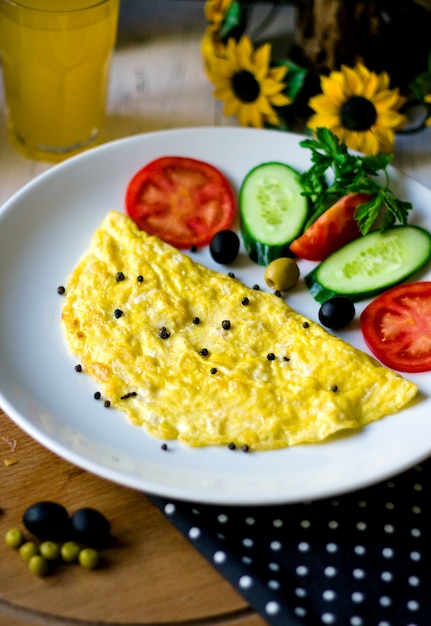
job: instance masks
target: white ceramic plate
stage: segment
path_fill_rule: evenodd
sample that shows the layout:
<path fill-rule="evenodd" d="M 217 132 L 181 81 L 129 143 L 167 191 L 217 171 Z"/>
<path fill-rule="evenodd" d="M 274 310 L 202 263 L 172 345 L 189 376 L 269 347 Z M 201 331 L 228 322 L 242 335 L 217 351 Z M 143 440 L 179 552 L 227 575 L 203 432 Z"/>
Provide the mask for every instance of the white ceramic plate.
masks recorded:
<path fill-rule="evenodd" d="M 244 176 L 254 165 L 270 160 L 287 162 L 302 171 L 309 166 L 309 151 L 299 147 L 300 137 L 287 133 L 236 128 L 196 128 L 144 134 L 107 144 L 56 166 L 27 185 L 5 204 L 0 213 L 0 406 L 28 434 L 61 457 L 102 477 L 152 494 L 200 502 L 239 505 L 295 502 L 338 494 L 368 485 L 400 472 L 427 457 L 431 451 L 431 374 L 410 376 L 421 388 L 421 401 L 394 416 L 387 417 L 353 434 L 342 436 L 320 445 L 305 445 L 279 451 L 248 454 L 223 448 L 191 449 L 175 442 L 169 444 L 170 451 L 161 451 L 161 442 L 152 438 L 142 429 L 131 425 L 122 413 L 106 409 L 93 399 L 94 383 L 85 375 L 74 372 L 75 362 L 66 348 L 60 325 L 62 299 L 57 293 L 57 286 L 66 283 L 69 274 L 90 243 L 92 235 L 110 209 L 123 210 L 125 188 L 131 176 L 147 162 L 162 155 L 184 155 L 207 160 L 222 170 L 237 191 Z M 410 220 L 431 229 L 431 191 L 393 170 L 391 183 L 403 199 L 412 201 L 415 208 Z M 232 271 L 247 284 L 259 283 L 264 289 L 263 269 L 249 262 L 243 251 L 232 266 L 226 268 L 213 264 L 206 249 L 193 257 L 221 271 Z M 316 321 L 319 306 L 310 296 L 301 281 L 289 298 L 289 305 Z M 349 330 L 340 334 L 359 348 L 365 350 L 357 319 Z M 431 280 L 429 270 L 416 278 Z M 304 263 L 300 269 L 303 276 L 311 266 Z M 366 303 L 357 306 L 358 315 Z"/>

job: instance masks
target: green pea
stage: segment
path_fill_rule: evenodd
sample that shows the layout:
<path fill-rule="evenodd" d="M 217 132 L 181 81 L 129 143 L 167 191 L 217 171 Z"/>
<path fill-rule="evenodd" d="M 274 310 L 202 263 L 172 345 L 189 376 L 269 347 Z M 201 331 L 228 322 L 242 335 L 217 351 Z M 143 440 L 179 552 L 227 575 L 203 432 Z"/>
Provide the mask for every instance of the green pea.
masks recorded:
<path fill-rule="evenodd" d="M 96 568 L 99 563 L 99 552 L 92 548 L 83 548 L 79 554 L 79 561 L 80 565 L 86 569 L 92 569 Z"/>
<path fill-rule="evenodd" d="M 13 548 L 18 548 L 24 543 L 24 538 L 23 534 L 20 529 L 16 528 L 12 528 L 6 532 L 5 537 L 5 541 L 7 545 Z"/>
<path fill-rule="evenodd" d="M 39 550 L 41 555 L 47 560 L 55 560 L 59 557 L 60 553 L 60 549 L 57 543 L 50 541 L 44 541 L 40 546 Z"/>
<path fill-rule="evenodd" d="M 29 560 L 29 570 L 33 573 L 38 576 L 42 576 L 46 574 L 48 570 L 48 564 L 46 560 L 43 556 L 39 555 L 33 555 Z"/>
<path fill-rule="evenodd" d="M 68 541 L 63 544 L 60 551 L 63 561 L 68 562 L 73 562 L 78 560 L 80 550 L 80 546 L 76 543 L 72 541 Z"/>
<path fill-rule="evenodd" d="M 19 549 L 20 555 L 24 560 L 29 561 L 33 556 L 38 555 L 38 548 L 36 544 L 32 541 L 27 541 L 21 545 Z"/>

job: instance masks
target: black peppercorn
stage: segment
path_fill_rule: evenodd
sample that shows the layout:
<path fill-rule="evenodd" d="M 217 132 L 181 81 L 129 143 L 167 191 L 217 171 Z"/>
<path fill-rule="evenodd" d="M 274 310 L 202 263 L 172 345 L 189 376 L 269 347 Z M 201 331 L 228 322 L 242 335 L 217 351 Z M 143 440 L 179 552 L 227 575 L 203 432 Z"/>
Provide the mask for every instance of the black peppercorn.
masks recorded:
<path fill-rule="evenodd" d="M 213 367 L 212 369 L 211 367 L 210 373 L 212 374 L 216 374 L 217 372 L 217 368 Z"/>
<path fill-rule="evenodd" d="M 338 386 L 334 384 L 335 385 L 331 385 L 330 390 L 333 392 L 337 392 L 338 390 Z"/>
<path fill-rule="evenodd" d="M 275 296 L 279 297 L 283 296 L 282 295 L 280 290 L 277 290 L 273 293 L 275 293 Z"/>
<path fill-rule="evenodd" d="M 233 272 L 229 272 L 228 275 L 228 277 L 233 278 L 235 278 L 235 274 Z"/>
<path fill-rule="evenodd" d="M 273 353 L 269 353 L 267 354 L 267 358 L 270 362 L 271 361 L 275 360 L 275 354 Z"/>
<path fill-rule="evenodd" d="M 119 282 L 123 281 L 125 278 L 124 273 L 120 271 L 116 273 L 116 281 Z"/>
<path fill-rule="evenodd" d="M 107 408 L 109 408 L 111 404 L 112 403 L 108 400 L 107 399 L 104 403 L 104 407 Z"/>
<path fill-rule="evenodd" d="M 253 285 L 253 289 L 258 291 L 260 290 L 260 286 L 258 284 L 254 284 L 256 285 Z"/>
<path fill-rule="evenodd" d="M 199 354 L 202 356 L 208 356 L 208 349 L 204 348 L 200 350 Z"/>
<path fill-rule="evenodd" d="M 168 449 L 168 447 L 166 443 L 164 443 L 161 445 L 161 449 L 164 451 L 167 451 Z"/>
<path fill-rule="evenodd" d="M 137 276 L 137 280 L 138 282 L 142 282 L 144 281 L 144 277 L 142 275 L 138 275 L 140 276 Z"/>
<path fill-rule="evenodd" d="M 241 450 L 244 452 L 248 452 L 249 450 L 249 446 L 247 444 L 243 444 L 241 447 Z"/>
<path fill-rule="evenodd" d="M 306 321 L 304 321 L 302 325 L 303 328 L 307 328 L 309 327 L 309 323 Z"/>
<path fill-rule="evenodd" d="M 82 366 L 79 364 L 77 364 L 74 369 L 75 369 L 76 372 L 82 372 Z"/>
<path fill-rule="evenodd" d="M 194 253 L 197 252 L 197 248 L 198 249 L 196 245 L 191 245 L 190 248 L 190 252 Z"/>
<path fill-rule="evenodd" d="M 195 317 L 193 320 L 193 324 L 197 325 L 198 324 L 200 323 L 200 319 L 199 317 Z"/>
<path fill-rule="evenodd" d="M 230 442 L 228 445 L 228 449 L 231 450 L 235 450 L 236 448 L 236 444 L 234 442 Z"/>
<path fill-rule="evenodd" d="M 222 324 L 222 328 L 225 330 L 229 330 L 231 326 L 231 324 L 229 320 L 223 320 Z"/>
<path fill-rule="evenodd" d="M 62 286 L 58 286 L 57 291 L 58 294 L 60 295 L 64 295 L 66 290 L 65 291 L 65 287 L 61 285 Z"/>
<path fill-rule="evenodd" d="M 169 338 L 170 334 L 167 330 L 166 327 L 163 327 L 159 329 L 159 333 L 158 333 L 160 338 L 165 340 L 165 339 Z"/>
<path fill-rule="evenodd" d="M 248 297 L 244 297 L 241 301 L 241 303 L 244 307 L 245 306 L 249 305 L 249 299 Z"/>
<path fill-rule="evenodd" d="M 115 309 L 114 313 L 114 317 L 117 319 L 118 319 L 123 315 L 123 311 L 119 309 Z"/>
<path fill-rule="evenodd" d="M 94 393 L 94 397 L 97 401 L 98 400 L 101 398 L 101 393 L 97 391 L 97 392 Z"/>

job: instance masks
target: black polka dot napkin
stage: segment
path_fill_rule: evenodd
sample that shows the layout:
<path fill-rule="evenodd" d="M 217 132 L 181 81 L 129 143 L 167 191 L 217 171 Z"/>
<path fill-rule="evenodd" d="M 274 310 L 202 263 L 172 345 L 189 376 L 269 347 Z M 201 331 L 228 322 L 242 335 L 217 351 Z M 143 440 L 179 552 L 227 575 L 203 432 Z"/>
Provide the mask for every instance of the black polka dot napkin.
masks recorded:
<path fill-rule="evenodd" d="M 334 498 L 298 504 L 258 507 L 237 507 L 204 505 L 151 497 L 152 501 L 208 560 L 247 600 L 268 624 L 276 626 L 431 626 L 431 459 L 392 479 L 359 491 Z"/>

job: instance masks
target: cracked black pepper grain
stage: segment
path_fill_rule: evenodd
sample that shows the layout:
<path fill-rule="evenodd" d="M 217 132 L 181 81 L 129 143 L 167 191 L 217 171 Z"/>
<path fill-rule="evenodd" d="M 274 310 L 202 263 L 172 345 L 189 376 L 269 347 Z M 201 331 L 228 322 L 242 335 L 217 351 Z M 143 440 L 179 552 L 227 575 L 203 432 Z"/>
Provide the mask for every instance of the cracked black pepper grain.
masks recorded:
<path fill-rule="evenodd" d="M 57 287 L 57 293 L 60 295 L 64 295 L 66 291 L 65 287 L 61 285 Z"/>
<path fill-rule="evenodd" d="M 275 354 L 273 353 L 268 353 L 267 356 L 267 360 L 271 361 L 275 360 Z"/>
<path fill-rule="evenodd" d="M 253 286 L 253 290 L 257 290 L 258 291 L 260 290 L 260 286 L 258 284 L 254 284 Z"/>
<path fill-rule="evenodd" d="M 229 450 L 235 450 L 236 448 L 236 444 L 234 442 L 230 442 L 227 447 L 228 447 Z"/>
<path fill-rule="evenodd" d="M 144 281 L 144 277 L 142 275 L 138 275 L 137 278 L 137 282 L 141 282 L 140 283 Z"/>
<path fill-rule="evenodd" d="M 99 400 L 101 397 L 101 393 L 98 391 L 94 393 L 94 399 Z"/>
<path fill-rule="evenodd" d="M 330 390 L 333 392 L 337 392 L 338 390 L 338 386 L 334 384 L 335 385 L 331 385 Z"/>
<path fill-rule="evenodd" d="M 233 272 L 229 272 L 227 275 L 229 276 L 227 277 L 234 278 L 235 278 L 235 274 Z"/>
<path fill-rule="evenodd" d="M 74 369 L 75 369 L 76 372 L 82 372 L 82 366 L 79 364 L 77 364 Z"/>
<path fill-rule="evenodd" d="M 285 361 L 290 361 L 290 358 L 286 356 L 284 356 L 283 359 Z"/>
<path fill-rule="evenodd" d="M 215 374 L 217 373 L 217 368 L 213 367 L 212 369 L 211 367 L 210 373 L 214 375 Z"/>
<path fill-rule="evenodd" d="M 250 451 L 249 450 L 249 446 L 247 444 L 243 444 L 241 447 L 241 451 L 246 452 Z"/>
<path fill-rule="evenodd" d="M 118 319 L 123 315 L 123 311 L 120 309 L 115 309 L 114 312 L 114 316 L 117 320 Z"/>
<path fill-rule="evenodd" d="M 222 328 L 225 330 L 229 330 L 231 328 L 231 324 L 229 320 L 223 320 L 222 323 Z"/>
<path fill-rule="evenodd" d="M 248 306 L 250 301 L 248 297 L 244 297 L 241 301 L 241 304 L 244 306 Z"/>
<path fill-rule="evenodd" d="M 137 396 L 137 392 L 133 391 L 127 393 L 120 397 L 122 398 L 119 399 L 124 400 L 132 397 L 136 397 Z"/>
<path fill-rule="evenodd" d="M 163 451 L 167 451 L 168 449 L 168 445 L 165 443 L 164 442 L 161 446 L 161 448 Z"/>
<path fill-rule="evenodd" d="M 121 271 L 120 271 L 116 273 L 116 281 L 119 282 L 123 281 L 125 280 L 125 276 L 123 272 Z"/>
<path fill-rule="evenodd" d="M 164 340 L 170 337 L 170 333 L 167 331 L 166 327 L 163 327 L 159 329 L 159 337 Z"/>
<path fill-rule="evenodd" d="M 111 402 L 108 400 L 107 399 L 104 403 L 104 407 L 107 408 L 109 408 L 111 406 Z"/>
<path fill-rule="evenodd" d="M 275 293 L 275 296 L 280 297 L 282 297 L 282 295 L 280 290 L 277 290 L 273 293 Z"/>
<path fill-rule="evenodd" d="M 199 354 L 202 356 L 208 356 L 209 352 L 208 349 L 204 348 L 200 350 Z"/>
<path fill-rule="evenodd" d="M 306 321 L 305 320 L 302 324 L 303 329 L 304 328 L 307 328 L 311 325 Z"/>
<path fill-rule="evenodd" d="M 200 319 L 199 317 L 195 317 L 193 320 L 193 324 L 198 325 L 200 323 Z"/>

